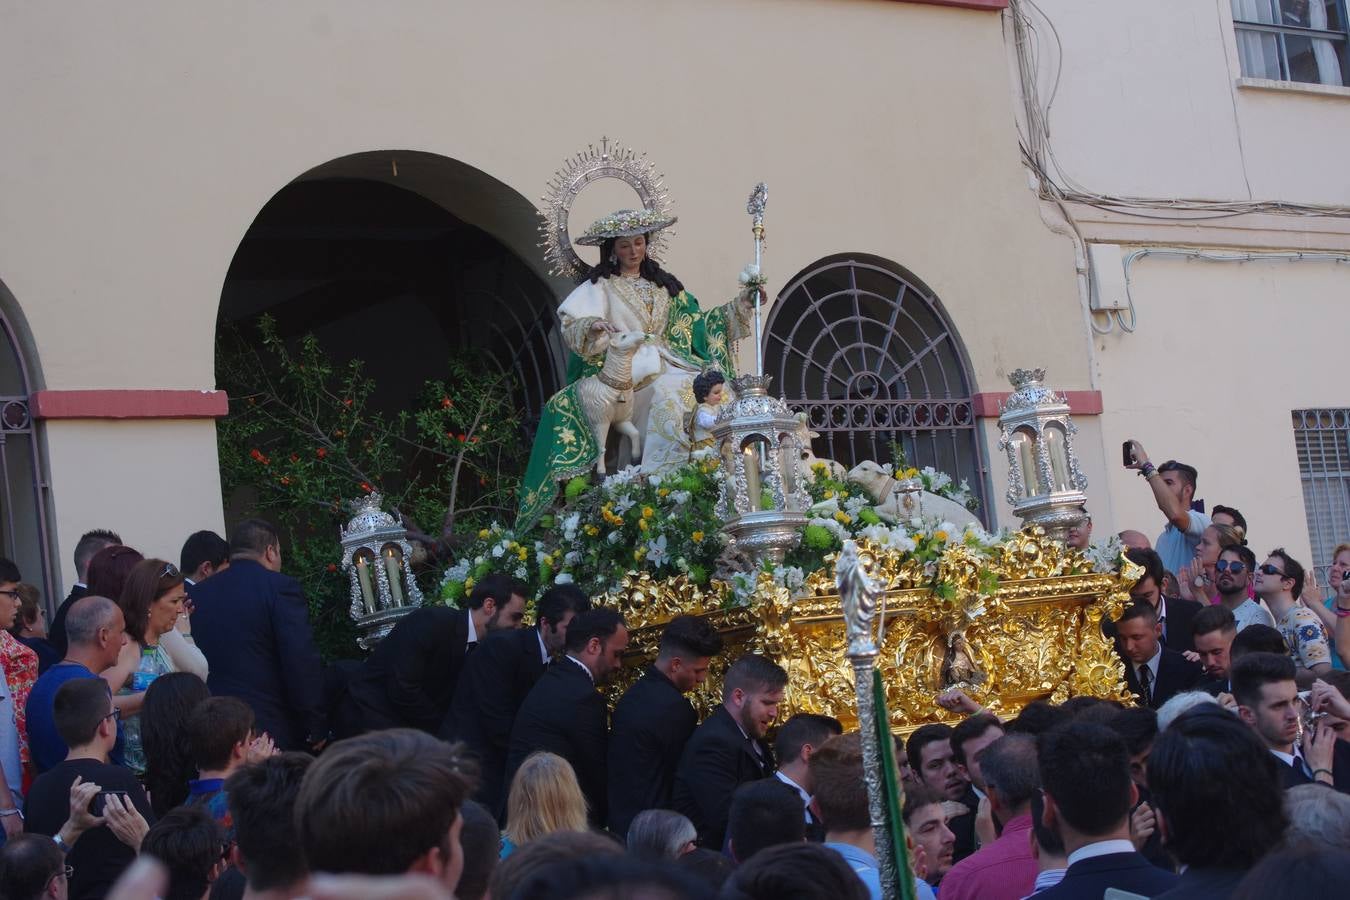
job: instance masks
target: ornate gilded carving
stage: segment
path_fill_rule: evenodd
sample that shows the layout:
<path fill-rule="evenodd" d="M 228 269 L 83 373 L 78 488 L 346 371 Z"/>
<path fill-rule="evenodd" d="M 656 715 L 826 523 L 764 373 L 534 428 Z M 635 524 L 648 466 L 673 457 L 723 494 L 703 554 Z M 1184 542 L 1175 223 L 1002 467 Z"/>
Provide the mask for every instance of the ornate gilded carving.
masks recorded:
<path fill-rule="evenodd" d="M 955 683 L 1002 715 L 1013 715 L 1033 699 L 1047 698 L 1057 702 L 1082 694 L 1129 701 L 1120 660 L 1100 629 L 1103 619 L 1119 616 L 1140 568 L 1122 558 L 1119 572 L 1097 572 L 1085 554 L 1048 539 L 1034 526 L 1011 537 L 984 556 L 968 548 L 952 547 L 928 567 L 909 554 L 861 543 L 858 557 L 868 577 L 884 590 L 885 623 L 877 663 L 883 677 L 893 727 L 904 734 L 926 721 L 956 721 L 933 702 L 940 692 Z M 826 568 L 808 575 L 797 598 L 762 572 L 752 606 L 722 608 L 718 590 L 702 589 L 682 578 L 659 582 L 636 572 L 625 578 L 619 590 L 598 600 L 623 612 L 631 628 L 629 663 L 624 678 L 610 689 L 614 700 L 654 656 L 662 625 L 677 614 L 707 615 L 725 637 L 727 649 L 693 702 L 704 713 L 720 702 L 721 673 L 732 658 L 751 650 L 772 656 L 789 672 L 790 680 L 782 717 L 799 711 L 832 714 L 851 727 L 856 723 L 856 696 L 852 669 L 846 657 L 847 635 L 830 559 Z"/>

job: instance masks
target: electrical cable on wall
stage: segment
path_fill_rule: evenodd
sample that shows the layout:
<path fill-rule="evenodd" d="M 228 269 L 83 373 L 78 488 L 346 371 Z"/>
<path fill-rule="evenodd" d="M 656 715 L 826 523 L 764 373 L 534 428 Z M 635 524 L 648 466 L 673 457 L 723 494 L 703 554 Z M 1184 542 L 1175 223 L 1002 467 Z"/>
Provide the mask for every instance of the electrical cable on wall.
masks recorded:
<path fill-rule="evenodd" d="M 1149 255 L 1181 256 L 1215 262 L 1271 260 L 1331 260 L 1350 263 L 1350 255 L 1331 253 L 1289 252 L 1222 254 L 1182 248 L 1153 248 L 1133 252 L 1124 259 L 1128 310 L 1093 310 L 1091 302 L 1091 259 L 1082 234 L 1069 208 L 1069 203 L 1080 203 L 1113 213 L 1155 221 L 1210 221 L 1257 213 L 1269 213 L 1292 216 L 1341 218 L 1350 217 L 1349 206 L 1249 200 L 1223 201 L 1182 198 L 1127 197 L 1094 192 L 1072 179 L 1054 153 L 1049 116 L 1063 76 L 1063 43 L 1053 22 L 1034 0 L 1010 0 L 1005 25 L 1010 25 L 1020 84 L 1023 116 L 1018 125 L 1022 158 L 1036 178 L 1041 198 L 1054 203 L 1065 220 L 1074 246 L 1077 277 L 1087 280 L 1088 321 L 1095 334 L 1111 334 L 1117 326 L 1125 333 L 1134 333 L 1138 321 L 1130 289 L 1130 268 L 1135 261 Z M 1046 99 L 1041 101 L 1040 79 L 1042 55 L 1042 34 L 1039 25 L 1027 10 L 1032 10 L 1048 30 L 1054 46 L 1054 72 Z M 1241 145 L 1240 123 L 1235 103 L 1234 119 Z M 1099 325 L 1096 315 L 1107 315 L 1105 327 Z M 1172 215 L 1152 214 L 1166 209 Z"/>

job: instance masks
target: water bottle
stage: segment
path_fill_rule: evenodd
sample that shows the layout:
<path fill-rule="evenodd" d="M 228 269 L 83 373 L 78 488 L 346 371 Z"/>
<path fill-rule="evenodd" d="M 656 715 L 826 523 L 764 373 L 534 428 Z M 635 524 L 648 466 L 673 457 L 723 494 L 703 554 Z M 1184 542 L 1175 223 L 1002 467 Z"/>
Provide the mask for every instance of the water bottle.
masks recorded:
<path fill-rule="evenodd" d="M 132 675 L 132 691 L 137 692 L 142 692 L 148 689 L 151 683 L 157 678 L 159 673 L 155 664 L 155 658 L 156 648 L 146 647 L 142 649 L 139 667 Z"/>

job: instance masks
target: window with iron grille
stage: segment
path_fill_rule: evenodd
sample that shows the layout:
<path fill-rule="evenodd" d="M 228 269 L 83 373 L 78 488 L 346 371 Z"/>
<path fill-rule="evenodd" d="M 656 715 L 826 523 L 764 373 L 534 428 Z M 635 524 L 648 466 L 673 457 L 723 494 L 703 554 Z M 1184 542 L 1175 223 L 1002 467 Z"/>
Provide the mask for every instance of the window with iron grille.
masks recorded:
<path fill-rule="evenodd" d="M 1325 584 L 1334 549 L 1341 541 L 1350 540 L 1350 409 L 1310 409 L 1293 411 L 1293 426 L 1314 565 L 1318 572 L 1319 582 Z"/>
<path fill-rule="evenodd" d="M 983 505 L 982 465 L 968 371 L 960 344 L 939 301 L 925 285 L 894 263 L 872 256 L 852 255 L 825 258 L 797 275 L 773 304 L 764 336 L 764 369 L 790 406 L 806 413 L 811 429 L 820 435 L 813 442 L 814 453 L 850 467 L 862 461 L 893 462 L 893 447 L 901 447 L 910 466 L 931 466 L 959 482 L 964 478 Z"/>
<path fill-rule="evenodd" d="M 1248 77 L 1282 81 L 1343 86 L 1350 68 L 1347 34 L 1346 0 L 1231 0 L 1242 74 Z"/>

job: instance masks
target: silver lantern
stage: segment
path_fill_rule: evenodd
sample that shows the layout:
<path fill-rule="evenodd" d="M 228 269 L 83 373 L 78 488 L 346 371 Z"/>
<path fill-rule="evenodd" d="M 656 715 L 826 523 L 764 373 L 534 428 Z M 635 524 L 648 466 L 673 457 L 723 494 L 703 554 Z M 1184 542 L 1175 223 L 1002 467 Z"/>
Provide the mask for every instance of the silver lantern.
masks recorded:
<path fill-rule="evenodd" d="M 1087 479 L 1081 472 L 1073 444 L 1076 432 L 1066 398 L 1044 387 L 1045 369 L 1017 369 L 1010 376 L 1014 391 L 1001 406 L 999 420 L 1001 431 L 999 446 L 1007 451 L 1009 463 L 1009 484 L 1007 498 L 1017 516 L 1027 523 L 1041 526 L 1051 538 L 1065 542 L 1070 530 L 1086 518 L 1085 512 Z"/>
<path fill-rule="evenodd" d="M 721 453 L 725 474 L 716 511 L 724 522 L 724 530 L 738 549 L 754 559 L 781 562 L 787 550 L 798 544 L 810 501 L 797 467 L 803 450 L 799 434 L 799 421 L 784 401 L 767 395 L 770 376 L 745 375 L 732 380 L 736 399 L 724 407 L 711 431 Z"/>
<path fill-rule="evenodd" d="M 423 599 L 411 569 L 412 548 L 406 538 L 406 530 L 392 515 L 381 508 L 381 495 L 373 492 L 353 504 L 355 515 L 341 532 L 343 551 L 342 566 L 349 576 L 351 604 L 350 613 L 361 633 L 357 643 L 364 649 L 370 649 L 389 633 L 400 618 L 423 603 Z"/>

